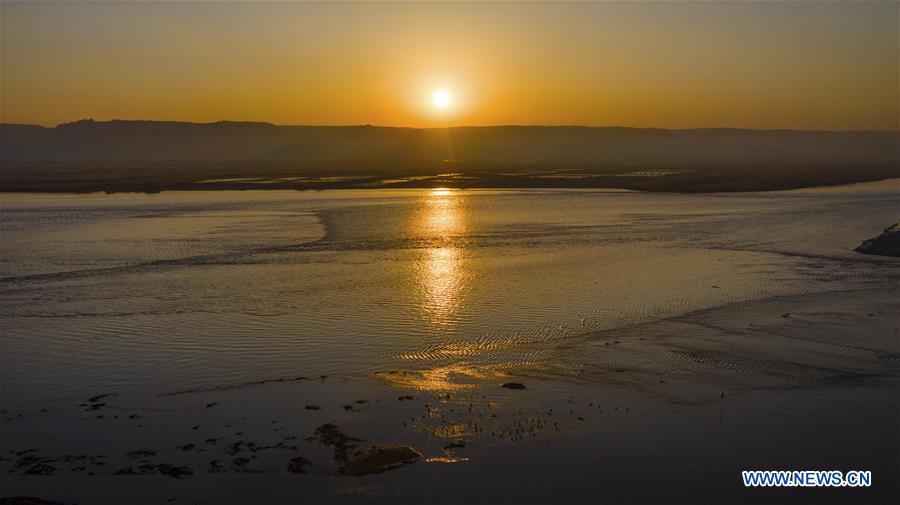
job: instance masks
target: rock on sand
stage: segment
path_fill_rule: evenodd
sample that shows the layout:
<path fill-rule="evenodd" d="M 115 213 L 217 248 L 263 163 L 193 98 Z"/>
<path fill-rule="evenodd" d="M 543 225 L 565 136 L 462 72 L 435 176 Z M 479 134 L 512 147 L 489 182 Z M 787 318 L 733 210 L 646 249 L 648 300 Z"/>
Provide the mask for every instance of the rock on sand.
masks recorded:
<path fill-rule="evenodd" d="M 866 254 L 887 256 L 900 257 L 900 225 L 894 224 L 884 230 L 881 235 L 865 241 L 853 250 L 856 252 Z"/>
<path fill-rule="evenodd" d="M 384 472 L 414 463 L 421 458 L 421 454 L 411 447 L 400 445 L 376 445 L 367 447 L 355 453 L 340 469 L 340 474 L 359 476 Z"/>

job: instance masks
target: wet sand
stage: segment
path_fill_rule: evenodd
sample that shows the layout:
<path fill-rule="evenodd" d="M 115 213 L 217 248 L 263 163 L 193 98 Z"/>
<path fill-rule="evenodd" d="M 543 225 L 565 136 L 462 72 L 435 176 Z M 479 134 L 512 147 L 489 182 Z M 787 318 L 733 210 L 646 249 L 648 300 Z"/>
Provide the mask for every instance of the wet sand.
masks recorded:
<path fill-rule="evenodd" d="M 724 306 L 641 325 L 590 333 L 560 341 L 552 358 L 506 370 L 449 367 L 426 370 L 385 370 L 373 375 L 274 378 L 269 381 L 161 391 L 147 397 L 106 390 L 67 407 L 3 412 L 2 496 L 28 496 L 68 503 L 217 503 L 420 502 L 723 503 L 890 503 L 898 494 L 898 387 L 900 368 L 897 325 L 900 303 L 895 290 L 783 297 Z M 874 487 L 863 489 L 744 489 L 739 478 L 743 469 L 807 469 L 872 470 Z M 502 386 L 520 382 L 524 388 Z"/>

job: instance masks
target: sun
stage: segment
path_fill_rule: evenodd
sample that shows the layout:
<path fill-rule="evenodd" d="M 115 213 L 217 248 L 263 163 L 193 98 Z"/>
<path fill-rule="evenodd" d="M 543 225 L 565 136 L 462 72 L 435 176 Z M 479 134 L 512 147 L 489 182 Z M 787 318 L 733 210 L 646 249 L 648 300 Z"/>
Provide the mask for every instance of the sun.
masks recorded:
<path fill-rule="evenodd" d="M 451 101 L 451 96 L 448 90 L 444 89 L 439 89 L 433 92 L 432 101 L 435 106 L 441 109 L 445 109 L 450 105 Z"/>

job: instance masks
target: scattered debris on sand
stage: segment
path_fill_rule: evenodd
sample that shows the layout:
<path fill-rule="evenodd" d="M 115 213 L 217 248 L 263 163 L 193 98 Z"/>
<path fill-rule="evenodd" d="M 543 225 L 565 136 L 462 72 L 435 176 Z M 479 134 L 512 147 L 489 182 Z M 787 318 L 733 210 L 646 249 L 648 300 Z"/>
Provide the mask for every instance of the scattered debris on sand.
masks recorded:
<path fill-rule="evenodd" d="M 209 462 L 208 473 L 224 473 L 226 470 L 224 466 L 222 465 L 221 460 L 214 459 Z"/>
<path fill-rule="evenodd" d="M 134 459 L 142 459 L 150 457 L 156 456 L 157 452 L 155 450 L 147 449 L 141 449 L 135 450 L 130 452 L 125 455 L 128 457 Z"/>
<path fill-rule="evenodd" d="M 314 438 L 319 440 L 323 444 L 332 447 L 334 451 L 334 459 L 341 461 L 347 461 L 347 451 L 356 446 L 350 442 L 356 442 L 361 441 L 361 439 L 350 437 L 340 431 L 337 426 L 332 423 L 327 423 L 316 428 L 314 434 Z"/>
<path fill-rule="evenodd" d="M 159 474 L 178 479 L 186 476 L 190 476 L 194 473 L 192 468 L 188 466 L 178 466 L 167 464 L 153 464 L 147 463 L 132 467 L 130 466 L 119 469 L 113 474 L 118 476 L 129 475 L 140 475 Z"/>
<path fill-rule="evenodd" d="M 383 472 L 413 463 L 422 457 L 420 453 L 411 447 L 400 445 L 371 445 L 353 453 L 352 458 L 348 456 L 350 450 L 356 447 L 356 443 L 362 440 L 344 434 L 334 423 L 327 423 L 317 428 L 312 439 L 316 439 L 323 444 L 332 447 L 334 451 L 334 459 L 341 463 L 338 473 L 358 476 Z M 293 458 L 289 464 L 289 472 L 292 466 L 301 469 L 308 463 L 304 458 Z"/>
<path fill-rule="evenodd" d="M 886 229 L 878 236 L 864 241 L 853 251 L 864 254 L 887 256 L 900 257 L 900 224 L 894 224 Z"/>
<path fill-rule="evenodd" d="M 224 450 L 225 453 L 231 456 L 234 456 L 243 451 L 247 448 L 246 446 L 247 444 L 242 440 L 238 440 L 226 446 Z"/>
<path fill-rule="evenodd" d="M 233 459 L 233 467 L 235 472 L 240 473 L 277 473 L 276 469 L 269 466 L 251 465 L 252 459 L 253 458 L 240 457 Z"/>
<path fill-rule="evenodd" d="M 88 398 L 87 402 L 79 404 L 80 407 L 84 407 L 86 411 L 95 411 L 104 407 L 108 404 L 104 402 L 100 402 L 100 400 L 116 395 L 112 393 L 107 393 L 98 395 Z"/>
<path fill-rule="evenodd" d="M 309 377 L 301 376 L 289 377 L 246 382 L 234 384 L 221 385 L 205 388 L 192 388 L 160 393 L 156 396 L 164 397 L 206 392 L 228 391 L 232 390 L 258 386 L 275 383 L 289 383 L 309 380 Z"/>
<path fill-rule="evenodd" d="M 512 382 L 508 382 L 510 383 L 505 383 L 501 385 L 501 387 L 509 389 L 518 390 L 522 390 L 526 389 L 526 386 L 522 383 Z"/>
<path fill-rule="evenodd" d="M 410 447 L 399 445 L 374 445 L 355 452 L 352 459 L 346 462 L 340 469 L 340 474 L 358 476 L 380 473 L 402 467 L 413 463 L 421 459 L 422 454 Z"/>
<path fill-rule="evenodd" d="M 50 459 L 45 457 L 34 454 L 30 454 L 35 450 L 29 450 L 25 451 L 21 451 L 15 454 L 19 457 L 15 464 L 15 468 L 21 468 L 27 466 L 31 466 L 39 463 L 51 461 Z"/>
<path fill-rule="evenodd" d="M 38 463 L 26 470 L 25 475 L 40 475 L 42 476 L 51 475 L 57 471 L 57 468 L 47 463 Z"/>
<path fill-rule="evenodd" d="M 179 479 L 184 476 L 189 476 L 194 474 L 193 470 L 188 466 L 177 466 L 166 464 L 157 464 L 157 469 L 160 474 Z"/>
<path fill-rule="evenodd" d="M 0 505 L 66 505 L 61 502 L 52 501 L 41 499 L 42 498 L 17 496 L 15 497 L 8 497 L 0 498 Z"/>
<path fill-rule="evenodd" d="M 295 457 L 288 461 L 287 471 L 291 473 L 306 473 L 305 467 L 311 462 L 303 457 Z"/>

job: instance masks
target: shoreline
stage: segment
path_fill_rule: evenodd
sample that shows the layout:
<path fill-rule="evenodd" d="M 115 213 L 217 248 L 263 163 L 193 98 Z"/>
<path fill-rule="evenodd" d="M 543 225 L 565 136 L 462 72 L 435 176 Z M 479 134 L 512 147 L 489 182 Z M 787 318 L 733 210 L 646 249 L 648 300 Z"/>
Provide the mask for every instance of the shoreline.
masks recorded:
<path fill-rule="evenodd" d="M 64 502 L 171 502 L 252 503 L 263 494 L 276 503 L 304 497 L 315 502 L 525 501 L 544 502 L 561 496 L 525 485 L 513 492 L 498 476 L 507 473 L 547 475 L 568 488 L 561 499 L 590 501 L 588 474 L 604 482 L 597 494 L 631 502 L 695 500 L 711 486 L 738 502 L 798 501 L 796 492 L 743 490 L 736 472 L 759 457 L 771 466 L 772 452 L 782 454 L 785 469 L 841 465 L 873 471 L 875 487 L 855 492 L 884 501 L 897 490 L 885 472 L 896 471 L 896 392 L 900 379 L 896 321 L 900 306 L 890 289 L 865 295 L 842 293 L 791 297 L 715 308 L 628 328 L 591 333 L 560 343 L 556 362 L 571 373 L 559 375 L 544 367 L 489 377 L 446 371 L 435 374 L 400 370 L 380 375 L 298 378 L 165 395 L 138 396 L 101 392 L 81 403 L 25 414 L 4 410 L 2 469 L 5 496 L 35 496 Z M 367 447 L 399 446 L 412 448 L 422 456 L 395 469 L 358 476 L 344 475 L 338 449 L 344 443 L 350 456 Z M 671 489 L 625 489 L 620 481 L 633 472 L 650 475 L 648 467 Z M 805 497 L 838 501 L 849 499 L 849 490 L 815 490 Z M 346 439 L 340 444 L 316 434 L 329 424 Z M 476 481 L 483 490 L 478 496 L 461 483 Z M 53 494 L 45 494 L 48 478 L 59 484 Z M 522 382 L 524 390 L 500 387 L 507 382 Z M 659 457 L 648 462 L 639 456 L 646 450 Z M 544 463 L 565 454 L 554 466 Z"/>
<path fill-rule="evenodd" d="M 316 192 L 324 191 L 407 191 L 445 189 L 464 191 L 580 191 L 642 192 L 653 194 L 735 194 L 775 192 L 839 191 L 857 186 L 864 190 L 897 190 L 899 186 L 889 187 L 889 185 L 900 185 L 900 179 L 893 175 L 883 177 L 863 178 L 840 182 L 827 182 L 819 184 L 794 185 L 787 187 L 774 186 L 769 188 L 753 189 L 743 188 L 708 190 L 642 188 L 625 185 L 552 185 L 547 186 L 531 185 L 516 186 L 511 185 L 466 186 L 446 182 L 440 185 L 423 183 L 407 185 L 361 186 L 355 185 L 336 185 L 312 186 L 276 185 L 261 183 L 223 185 L 204 184 L 200 182 L 187 185 L 146 189 L 131 189 L 111 190 L 100 187 L 82 190 L 70 188 L 50 189 L 9 189 L 7 184 L 0 184 L 0 195 L 62 195 L 83 196 L 92 195 L 157 194 L 169 192 L 192 192 L 237 191 L 243 192 L 262 191 Z"/>
<path fill-rule="evenodd" d="M 593 190 L 624 191 L 669 194 L 732 194 L 813 190 L 824 190 L 849 186 L 884 183 L 897 180 L 895 176 L 851 177 L 819 182 L 774 183 L 752 182 L 732 183 L 725 181 L 699 185 L 677 183 L 670 185 L 653 181 L 634 183 L 619 183 L 609 180 L 620 176 L 595 176 L 603 180 L 582 184 L 573 184 L 561 178 L 558 184 L 548 184 L 545 180 L 532 183 L 509 183 L 502 181 L 470 185 L 449 181 L 433 182 L 429 181 L 404 184 L 381 184 L 379 180 L 357 184 L 319 184 L 309 185 L 260 183 L 208 184 L 201 181 L 177 184 L 157 184 L 149 182 L 134 186 L 83 186 L 79 185 L 57 186 L 53 183 L 32 186 L 9 182 L 0 182 L 0 194 L 51 195 L 57 194 L 80 195 L 107 194 L 157 194 L 165 192 L 250 191 L 289 191 L 310 192 L 338 190 L 415 190 L 448 189 L 464 191 L 493 190 L 563 190 Z"/>

